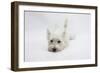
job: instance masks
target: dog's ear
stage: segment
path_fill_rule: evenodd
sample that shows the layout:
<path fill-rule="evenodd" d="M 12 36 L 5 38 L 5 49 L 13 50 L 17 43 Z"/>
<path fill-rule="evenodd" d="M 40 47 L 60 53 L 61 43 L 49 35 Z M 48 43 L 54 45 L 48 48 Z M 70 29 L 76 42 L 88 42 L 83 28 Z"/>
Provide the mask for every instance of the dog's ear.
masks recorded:
<path fill-rule="evenodd" d="M 50 32 L 47 28 L 47 32 L 49 36 L 50 34 Z"/>
<path fill-rule="evenodd" d="M 49 39 L 51 33 L 50 32 L 47 28 L 47 35 Z"/>
<path fill-rule="evenodd" d="M 67 28 L 67 25 L 68 19 L 66 18 L 64 23 L 64 27 L 63 36 L 67 35 L 66 34 L 67 29 L 66 31 Z"/>
<path fill-rule="evenodd" d="M 64 24 L 64 28 L 66 29 L 67 27 L 68 19 L 66 17 Z"/>

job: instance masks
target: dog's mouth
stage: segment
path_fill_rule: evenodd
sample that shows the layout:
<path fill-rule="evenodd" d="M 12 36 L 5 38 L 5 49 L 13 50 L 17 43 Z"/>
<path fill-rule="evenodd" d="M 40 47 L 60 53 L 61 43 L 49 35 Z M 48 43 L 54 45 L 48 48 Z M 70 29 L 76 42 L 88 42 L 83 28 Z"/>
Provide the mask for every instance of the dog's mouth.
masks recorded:
<path fill-rule="evenodd" d="M 55 53 L 59 51 L 59 50 L 56 49 L 58 48 L 52 48 L 48 51 L 50 52 L 54 52 Z"/>

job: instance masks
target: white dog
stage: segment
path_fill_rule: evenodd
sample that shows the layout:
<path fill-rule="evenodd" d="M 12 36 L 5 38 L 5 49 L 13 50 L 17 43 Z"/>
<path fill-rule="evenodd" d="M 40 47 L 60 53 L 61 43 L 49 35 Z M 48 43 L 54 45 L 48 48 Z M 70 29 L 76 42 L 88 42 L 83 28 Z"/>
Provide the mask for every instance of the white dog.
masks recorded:
<path fill-rule="evenodd" d="M 57 52 L 62 50 L 67 47 L 68 47 L 69 39 L 69 37 L 67 29 L 67 19 L 66 19 L 63 25 L 60 26 L 56 24 L 54 25 L 52 26 L 54 27 L 49 27 L 47 31 L 48 37 L 48 50 L 51 52 Z M 62 26 L 62 27 L 61 28 L 61 26 Z"/>

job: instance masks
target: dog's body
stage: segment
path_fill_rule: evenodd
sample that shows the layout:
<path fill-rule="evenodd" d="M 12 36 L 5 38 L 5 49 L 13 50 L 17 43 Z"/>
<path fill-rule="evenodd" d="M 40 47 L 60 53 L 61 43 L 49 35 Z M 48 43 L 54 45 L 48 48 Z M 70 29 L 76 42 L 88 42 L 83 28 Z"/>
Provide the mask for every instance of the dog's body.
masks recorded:
<path fill-rule="evenodd" d="M 68 47 L 69 39 L 69 37 L 67 29 L 67 18 L 64 23 L 64 25 L 62 25 L 62 27 L 57 24 L 56 24 L 51 27 L 49 27 L 47 31 L 48 35 L 48 50 L 51 52 L 57 52 L 62 50 L 67 47 Z"/>

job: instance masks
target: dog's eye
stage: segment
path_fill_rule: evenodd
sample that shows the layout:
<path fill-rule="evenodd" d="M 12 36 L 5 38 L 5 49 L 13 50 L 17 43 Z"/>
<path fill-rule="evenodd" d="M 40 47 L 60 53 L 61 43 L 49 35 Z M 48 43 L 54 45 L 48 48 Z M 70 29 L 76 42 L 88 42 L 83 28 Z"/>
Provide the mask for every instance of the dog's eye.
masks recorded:
<path fill-rule="evenodd" d="M 53 41 L 54 40 L 50 40 L 51 44 Z"/>
<path fill-rule="evenodd" d="M 61 43 L 60 39 L 59 41 L 56 42 Z"/>

